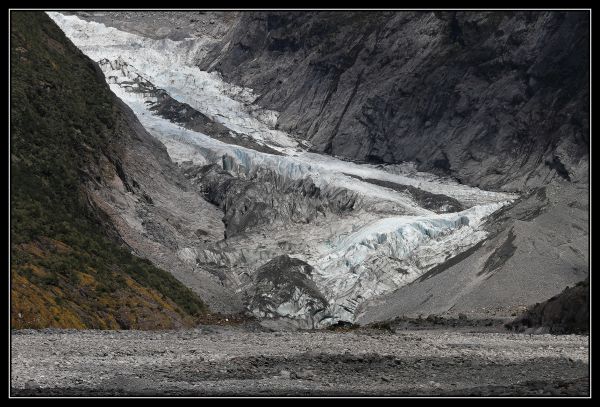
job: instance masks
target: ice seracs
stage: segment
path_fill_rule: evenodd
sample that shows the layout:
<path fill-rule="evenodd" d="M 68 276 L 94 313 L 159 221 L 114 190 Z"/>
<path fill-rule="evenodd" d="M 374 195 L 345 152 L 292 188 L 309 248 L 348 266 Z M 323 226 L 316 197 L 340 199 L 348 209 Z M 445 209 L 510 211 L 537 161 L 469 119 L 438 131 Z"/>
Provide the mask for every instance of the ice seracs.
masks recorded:
<path fill-rule="evenodd" d="M 218 74 L 200 71 L 194 63 L 209 39 L 198 38 L 179 41 L 150 39 L 59 13 L 49 13 L 72 41 L 86 54 L 99 63 L 112 90 L 131 107 L 144 127 L 165 145 L 172 160 L 181 164 L 202 166 L 214 164 L 232 176 L 252 182 L 268 181 L 273 183 L 274 193 L 281 193 L 287 185 L 308 178 L 324 196 L 335 196 L 339 190 L 348 191 L 356 198 L 349 214 L 326 213 L 307 224 L 290 223 L 284 227 L 266 224 L 230 241 L 179 248 L 177 253 L 191 268 L 212 266 L 230 269 L 227 281 L 241 292 L 252 291 L 259 284 L 254 273 L 275 257 L 285 255 L 311 266 L 311 275 L 302 275 L 303 287 L 291 287 L 285 296 L 274 288 L 260 292 L 263 303 L 252 297 L 251 310 L 259 316 L 271 315 L 310 322 L 313 327 L 325 326 L 340 320 L 353 321 L 358 306 L 366 300 L 392 291 L 414 280 L 427 271 L 481 241 L 487 234 L 481 227 L 485 218 L 512 200 L 514 195 L 480 190 L 429 174 L 416 172 L 410 164 L 387 166 L 354 163 L 306 151 L 296 139 L 274 128 L 279 114 L 253 104 L 258 96 L 252 90 L 225 83 Z M 280 154 L 271 154 L 217 140 L 209 135 L 187 129 L 156 114 L 150 109 L 157 101 L 154 93 L 144 89 L 160 89 L 179 102 L 186 104 L 236 133 L 252 138 L 258 144 L 268 146 Z M 421 206 L 410 193 L 365 180 L 383 181 L 453 198 L 467 209 L 452 213 L 437 213 Z M 280 304 L 259 307 L 269 298 L 281 298 Z"/>

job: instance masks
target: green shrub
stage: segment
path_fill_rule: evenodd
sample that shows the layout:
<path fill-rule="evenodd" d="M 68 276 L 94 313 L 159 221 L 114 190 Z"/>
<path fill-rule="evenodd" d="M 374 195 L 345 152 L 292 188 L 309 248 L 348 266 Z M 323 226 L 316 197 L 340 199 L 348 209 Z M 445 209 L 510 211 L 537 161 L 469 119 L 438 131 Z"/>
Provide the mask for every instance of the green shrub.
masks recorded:
<path fill-rule="evenodd" d="M 128 275 L 140 285 L 154 289 L 174 302 L 189 314 L 196 315 L 206 311 L 205 305 L 195 294 L 168 273 L 153 266 L 148 260 L 137 258 L 114 242 L 104 233 L 100 219 L 88 205 L 82 185 L 88 178 L 101 176 L 95 173 L 99 156 L 113 157 L 113 148 L 128 126 L 122 114 L 116 107 L 114 98 L 107 85 L 98 75 L 92 62 L 82 55 L 48 16 L 40 12 L 11 11 L 11 114 L 10 118 L 11 164 L 11 226 L 11 265 L 16 266 L 28 263 L 42 267 L 49 273 L 39 281 L 45 286 L 73 287 L 80 284 L 77 272 L 97 271 L 95 277 L 98 281 L 97 293 L 113 293 L 118 289 L 126 289 L 124 276 Z M 69 246 L 68 252 L 50 249 L 44 259 L 29 255 L 18 246 L 24 243 L 41 243 L 45 237 L 63 242 Z M 36 280 L 31 269 L 18 271 L 30 280 Z M 49 41 L 58 42 L 64 48 L 48 46 Z M 82 301 L 78 296 L 67 299 Z"/>

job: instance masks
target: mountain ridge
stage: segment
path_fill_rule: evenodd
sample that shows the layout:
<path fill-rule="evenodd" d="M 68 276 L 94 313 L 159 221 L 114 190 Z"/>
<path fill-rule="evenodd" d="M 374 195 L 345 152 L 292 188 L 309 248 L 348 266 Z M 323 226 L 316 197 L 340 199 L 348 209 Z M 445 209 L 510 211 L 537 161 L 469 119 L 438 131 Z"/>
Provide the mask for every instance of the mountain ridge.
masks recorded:
<path fill-rule="evenodd" d="M 123 140 L 132 136 L 134 123 L 122 111 L 127 108 L 111 93 L 98 66 L 79 51 L 43 12 L 11 12 L 11 322 L 13 328 L 69 327 L 74 328 L 139 328 L 150 329 L 190 326 L 208 315 L 206 305 L 194 294 L 169 274 L 145 260 L 133 256 L 112 225 L 91 201 L 88 192 L 89 185 L 99 185 L 119 179 L 127 186 L 122 169 Z"/>
<path fill-rule="evenodd" d="M 460 12 L 401 11 L 397 12 L 277 12 L 245 12 L 228 32 L 199 63 L 200 69 L 220 72 L 227 81 L 254 89 L 261 94 L 258 105 L 281 112 L 277 126 L 312 142 L 315 150 L 348 158 L 386 163 L 415 160 L 419 170 L 449 174 L 470 185 L 514 191 L 541 186 L 554 177 L 586 182 L 589 167 L 589 19 L 586 12 Z"/>

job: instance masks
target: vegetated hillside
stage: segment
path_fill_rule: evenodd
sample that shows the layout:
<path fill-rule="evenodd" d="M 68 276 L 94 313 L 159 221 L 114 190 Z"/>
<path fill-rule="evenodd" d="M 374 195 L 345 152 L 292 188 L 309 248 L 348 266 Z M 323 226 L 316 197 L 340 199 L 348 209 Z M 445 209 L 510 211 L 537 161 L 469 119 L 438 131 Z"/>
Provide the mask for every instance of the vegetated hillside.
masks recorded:
<path fill-rule="evenodd" d="M 152 265 L 149 261 L 135 257 L 119 240 L 117 235 L 100 213 L 91 205 L 83 185 L 88 182 L 105 183 L 120 174 L 119 143 L 132 134 L 131 121 L 105 83 L 103 76 L 96 64 L 81 53 L 43 12 L 11 12 L 11 320 L 13 328 L 36 328 L 51 327 L 74 328 L 170 328 L 194 324 L 208 313 L 205 305 L 197 296 L 168 273 Z"/>
<path fill-rule="evenodd" d="M 485 187 L 518 190 L 544 185 L 552 178 L 588 182 L 589 152 L 589 14 L 585 12 L 498 11 L 492 12 L 262 12 L 244 13 L 230 31 L 199 64 L 201 69 L 221 72 L 225 80 L 253 88 L 261 95 L 259 104 L 281 112 L 277 126 L 311 141 L 317 151 L 359 160 L 390 163 L 415 160 L 421 170 L 451 174 L 466 183 Z"/>

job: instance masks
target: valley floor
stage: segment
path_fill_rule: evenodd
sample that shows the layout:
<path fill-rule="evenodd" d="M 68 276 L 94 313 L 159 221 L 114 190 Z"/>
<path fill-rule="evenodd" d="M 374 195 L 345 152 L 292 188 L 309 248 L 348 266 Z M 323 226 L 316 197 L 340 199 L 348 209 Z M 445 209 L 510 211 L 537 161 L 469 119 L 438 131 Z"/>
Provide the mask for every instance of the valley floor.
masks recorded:
<path fill-rule="evenodd" d="M 382 331 L 362 328 L 350 331 L 265 332 L 256 326 L 230 327 L 205 326 L 191 331 L 36 331 L 30 330 L 14 331 L 12 335 L 12 396 L 106 396 L 115 395 L 161 396 L 385 396 L 470 395 L 481 396 L 588 396 L 589 392 L 589 336 L 569 335 L 531 335 L 500 332 L 469 332 L 455 329 Z"/>

